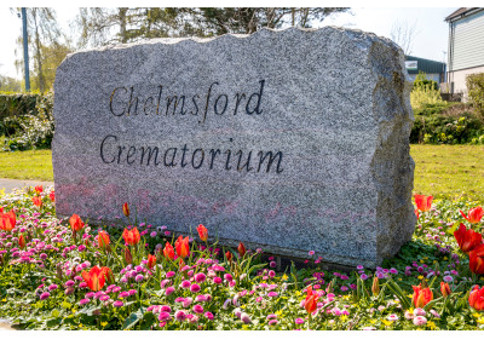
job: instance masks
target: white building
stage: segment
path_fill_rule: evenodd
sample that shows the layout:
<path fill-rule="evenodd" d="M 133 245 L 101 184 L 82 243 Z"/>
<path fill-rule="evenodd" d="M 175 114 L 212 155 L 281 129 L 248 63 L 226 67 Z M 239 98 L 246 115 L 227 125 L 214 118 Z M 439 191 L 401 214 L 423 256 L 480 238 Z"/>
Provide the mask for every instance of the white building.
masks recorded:
<path fill-rule="evenodd" d="M 448 69 L 448 81 L 451 93 L 462 93 L 465 99 L 467 93 L 466 80 L 466 75 L 484 72 L 484 8 L 460 8 L 444 19 L 449 23 Z"/>

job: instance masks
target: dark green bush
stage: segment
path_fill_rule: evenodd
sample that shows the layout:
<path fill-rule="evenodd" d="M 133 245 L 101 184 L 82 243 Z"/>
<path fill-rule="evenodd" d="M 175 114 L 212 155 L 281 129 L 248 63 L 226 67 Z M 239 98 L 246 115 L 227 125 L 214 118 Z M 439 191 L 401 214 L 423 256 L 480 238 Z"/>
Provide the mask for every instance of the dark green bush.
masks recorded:
<path fill-rule="evenodd" d="M 447 112 L 430 114 L 424 110 L 424 114 L 418 114 L 416 109 L 415 114 L 415 122 L 410 137 L 410 143 L 440 144 L 462 144 L 471 143 L 473 144 L 484 143 L 484 125 L 481 119 L 475 115 L 472 111 L 462 111 L 458 115 Z"/>
<path fill-rule="evenodd" d="M 23 115 L 32 114 L 36 114 L 35 108 L 37 101 L 42 95 L 35 93 L 18 93 L 0 92 L 0 120 L 4 121 L 3 120 L 7 117 L 13 117 Z"/>

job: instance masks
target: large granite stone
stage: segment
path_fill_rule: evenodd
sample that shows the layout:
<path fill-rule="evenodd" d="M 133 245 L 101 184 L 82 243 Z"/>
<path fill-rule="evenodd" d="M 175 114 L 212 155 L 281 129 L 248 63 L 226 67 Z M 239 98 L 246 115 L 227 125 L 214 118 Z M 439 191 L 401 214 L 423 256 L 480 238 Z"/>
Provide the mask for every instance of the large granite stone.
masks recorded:
<path fill-rule="evenodd" d="M 282 31 L 262 30 L 250 36 L 227 35 L 212 39 L 163 39 L 80 52 L 69 55 L 57 70 L 54 110 L 56 129 L 53 145 L 53 161 L 58 216 L 67 216 L 76 213 L 85 219 L 113 221 L 119 216 L 124 201 L 137 208 L 139 220 L 155 225 L 164 225 L 177 232 L 186 233 L 201 223 L 208 227 L 210 235 L 232 244 L 242 241 L 252 248 L 261 247 L 268 252 L 304 259 L 312 249 L 326 261 L 346 265 L 363 264 L 373 266 L 396 253 L 402 244 L 410 239 L 415 226 L 415 217 L 411 203 L 414 163 L 409 154 L 409 135 L 413 121 L 402 51 L 391 41 L 365 32 L 326 27 L 318 30 L 289 29 Z"/>

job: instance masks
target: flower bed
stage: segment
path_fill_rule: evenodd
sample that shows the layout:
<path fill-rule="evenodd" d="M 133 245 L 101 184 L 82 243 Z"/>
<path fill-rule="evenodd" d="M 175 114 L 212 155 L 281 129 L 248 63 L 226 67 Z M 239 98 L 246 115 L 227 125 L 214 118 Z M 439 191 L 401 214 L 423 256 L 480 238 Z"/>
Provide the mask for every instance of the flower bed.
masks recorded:
<path fill-rule="evenodd" d="M 440 200 L 433 202 L 430 197 L 416 196 L 418 222 L 412 242 L 405 245 L 397 255 L 373 270 L 359 266 L 349 273 L 320 270 L 321 258 L 311 252 L 312 259 L 306 268 L 298 269 L 293 265 L 284 272 L 276 272 L 274 258 L 264 255 L 262 249 L 249 250 L 241 243 L 237 249 L 224 248 L 208 241 L 210 226 L 193 228 L 193 234 L 175 237 L 163 226 L 153 226 L 138 222 L 131 214 L 127 205 L 120 207 L 119 225 L 125 224 L 126 228 L 91 225 L 75 214 L 67 221 L 55 219 L 55 193 L 41 187 L 0 197 L 0 318 L 9 318 L 15 327 L 25 329 L 107 329 L 208 330 L 253 329 L 268 330 L 385 329 L 484 329 L 484 286 L 484 254 L 481 231 L 482 211 L 477 202 Z"/>

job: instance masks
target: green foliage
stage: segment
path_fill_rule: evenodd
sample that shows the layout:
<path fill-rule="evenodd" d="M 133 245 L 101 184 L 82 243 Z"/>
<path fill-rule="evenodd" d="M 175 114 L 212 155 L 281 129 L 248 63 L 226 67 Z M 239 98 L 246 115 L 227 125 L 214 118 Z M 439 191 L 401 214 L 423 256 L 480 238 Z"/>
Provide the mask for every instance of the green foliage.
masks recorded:
<path fill-rule="evenodd" d="M 31 93 L 0 92 L 0 120 L 4 121 L 3 120 L 7 117 L 12 117 L 30 114 L 35 114 L 35 107 L 40 94 L 35 92 Z M 5 134 L 5 132 L 0 128 L 0 134 Z"/>
<path fill-rule="evenodd" d="M 418 75 L 416 77 L 413 85 L 413 89 L 421 87 L 425 87 L 429 86 L 432 90 L 438 90 L 438 84 L 436 81 L 432 80 L 426 78 L 426 74 L 425 73 L 420 71 Z"/>
<path fill-rule="evenodd" d="M 10 95 L 0 96 L 0 100 L 3 98 L 14 98 L 11 102 L 6 101 L 9 105 L 5 105 L 7 109 L 3 112 L 6 116 L 2 122 L 0 133 L 6 136 L 3 150 L 25 150 L 33 148 L 50 148 L 51 143 L 54 131 L 54 122 L 52 113 L 53 107 L 53 93 L 48 93 L 42 96 L 38 94 L 32 95 Z"/>
<path fill-rule="evenodd" d="M 463 144 L 467 143 L 478 144 L 484 139 L 480 137 L 484 135 L 484 120 L 474 114 L 470 108 L 463 104 L 452 103 L 442 100 L 436 82 L 426 79 L 425 74 L 419 73 L 416 78 L 410 97 L 415 119 L 410 138 L 410 143 L 441 144 Z"/>
<path fill-rule="evenodd" d="M 114 225 L 108 226 L 99 221 L 95 225 L 87 220 L 80 236 L 73 233 L 67 222 L 55 218 L 55 204 L 49 196 L 50 189 L 45 187 L 40 195 L 31 188 L 8 195 L 0 195 L 0 204 L 6 211 L 17 210 L 17 227 L 11 231 L 0 231 L 0 314 L 18 329 L 55 330 L 236 330 L 365 330 L 484 330 L 484 314 L 469 305 L 468 295 L 474 285 L 482 285 L 484 276 L 470 273 L 468 255 L 460 250 L 452 232 L 462 222 L 479 233 L 483 224 L 468 225 L 458 210 L 466 211 L 483 203 L 466 199 L 450 200 L 435 200 L 431 211 L 421 212 L 411 241 L 405 244 L 395 256 L 387 259 L 376 269 L 363 267 L 349 268 L 344 272 L 327 269 L 316 255 L 298 270 L 294 264 L 282 271 L 271 270 L 275 263 L 271 258 L 257 251 L 238 256 L 234 250 L 219 244 L 208 225 L 209 236 L 216 242 L 201 243 L 197 236 L 191 233 L 190 253 L 182 265 L 162 255 L 160 246 L 174 242 L 175 237 L 162 233 L 163 227 L 157 228 L 125 218 L 117 218 Z M 98 293 L 93 292 L 80 276 L 82 270 L 89 271 L 94 265 L 110 267 L 112 273 Z M 141 240 L 137 246 L 129 246 L 134 264 L 127 266 L 123 258 L 124 243 L 121 233 L 127 224 L 138 227 Z M 421 308 L 415 309 L 412 286 L 425 285 L 432 291 L 433 298 Z M 304 307 L 308 286 L 319 295 L 317 309 L 311 316 Z M 111 249 L 100 249 L 96 238 L 99 228 L 110 234 Z M 445 298 L 440 290 L 440 282 L 448 282 L 451 293 Z M 150 269 L 146 261 L 148 254 L 154 254 L 157 263 Z M 381 290 L 373 294 L 372 283 L 376 276 Z M 38 196 L 42 203 L 41 207 L 33 207 L 32 196 Z M 182 281 L 193 287 L 197 281 L 198 290 L 183 289 Z M 25 249 L 19 248 L 20 233 L 26 241 Z M 425 322 L 416 323 L 416 315 L 425 316 Z M 231 261 L 224 255 L 227 250 L 234 253 Z M 180 318 L 176 315 L 182 311 L 188 317 Z M 202 272 L 205 278 L 196 280 Z"/>
<path fill-rule="evenodd" d="M 421 109 L 428 105 L 444 105 L 445 103 L 442 99 L 439 91 L 437 87 L 435 82 L 426 79 L 425 74 L 419 73 L 414 83 L 412 91 L 410 95 L 410 99 L 411 103 L 413 109 Z"/>
<path fill-rule="evenodd" d="M 473 105 L 475 109 L 480 115 L 484 119 L 484 73 L 479 73 L 477 74 L 472 74 L 467 76 L 466 80 L 469 98 Z"/>
<path fill-rule="evenodd" d="M 484 124 L 470 112 L 464 112 L 458 117 L 443 114 L 429 113 L 430 110 L 422 110 L 424 111 L 415 110 L 415 121 L 411 132 L 410 139 L 410 143 L 441 144 L 463 144 L 467 143 L 478 144 L 480 136 L 484 135 Z"/>

